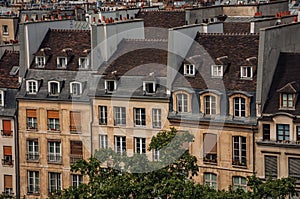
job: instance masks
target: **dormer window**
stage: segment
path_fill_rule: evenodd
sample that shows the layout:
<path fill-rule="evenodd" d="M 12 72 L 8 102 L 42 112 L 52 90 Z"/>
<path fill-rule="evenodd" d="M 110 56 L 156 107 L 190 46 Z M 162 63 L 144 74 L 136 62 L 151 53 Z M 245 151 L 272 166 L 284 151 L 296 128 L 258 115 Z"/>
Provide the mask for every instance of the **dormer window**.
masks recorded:
<path fill-rule="evenodd" d="M 87 57 L 81 57 L 79 58 L 78 67 L 81 69 L 87 69 L 89 65 L 89 61 Z"/>
<path fill-rule="evenodd" d="M 149 82 L 145 81 L 147 82 L 143 82 L 143 91 L 147 94 L 152 94 L 156 92 L 155 82 L 153 81 L 147 81 Z"/>
<path fill-rule="evenodd" d="M 251 79 L 253 76 L 253 70 L 251 66 L 241 66 L 241 78 L 246 79 Z"/>
<path fill-rule="evenodd" d="M 189 76 L 194 76 L 195 74 L 195 65 L 193 64 L 184 64 L 184 75 Z"/>
<path fill-rule="evenodd" d="M 223 77 L 223 65 L 212 65 L 211 69 L 211 73 L 212 77 Z"/>
<path fill-rule="evenodd" d="M 57 68 L 66 68 L 67 66 L 67 57 L 57 57 Z"/>
<path fill-rule="evenodd" d="M 49 82 L 48 83 L 48 91 L 49 95 L 54 96 L 58 95 L 60 92 L 60 83 L 56 81 L 51 81 Z"/>
<path fill-rule="evenodd" d="M 80 96 L 82 93 L 82 84 L 79 82 L 71 82 L 70 85 L 70 92 L 72 96 Z"/>
<path fill-rule="evenodd" d="M 26 88 L 27 94 L 37 94 L 38 88 L 38 84 L 37 80 L 27 80 L 26 83 Z"/>
<path fill-rule="evenodd" d="M 109 93 L 110 93 L 115 91 L 117 87 L 117 82 L 114 80 L 105 80 L 105 91 Z"/>
<path fill-rule="evenodd" d="M 294 104 L 295 95 L 290 93 L 282 93 L 281 96 L 281 108 L 294 108 L 294 106 L 295 102 Z"/>
<path fill-rule="evenodd" d="M 0 106 L 2 106 L 3 108 L 4 104 L 4 91 L 0 90 Z"/>
<path fill-rule="evenodd" d="M 35 59 L 36 67 L 40 68 L 44 68 L 45 66 L 46 61 L 46 57 L 42 56 L 36 56 Z"/>

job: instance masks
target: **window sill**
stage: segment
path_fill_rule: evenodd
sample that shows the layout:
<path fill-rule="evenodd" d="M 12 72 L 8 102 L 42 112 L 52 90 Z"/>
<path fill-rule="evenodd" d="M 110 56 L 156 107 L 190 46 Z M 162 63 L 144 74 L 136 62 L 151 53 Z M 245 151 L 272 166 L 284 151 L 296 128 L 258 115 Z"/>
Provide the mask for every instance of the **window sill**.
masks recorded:
<path fill-rule="evenodd" d="M 286 110 L 295 111 L 296 110 L 295 107 L 280 107 L 279 110 Z"/>
<path fill-rule="evenodd" d="M 239 79 L 244 80 L 253 80 L 253 77 L 242 77 Z"/>
<path fill-rule="evenodd" d="M 203 160 L 203 164 L 213 165 L 217 165 L 217 162 L 207 161 Z"/>
<path fill-rule="evenodd" d="M 37 160 L 27 160 L 29 159 L 25 160 L 30 163 L 39 163 L 39 159 Z"/>
<path fill-rule="evenodd" d="M 232 165 L 233 168 L 236 168 L 247 169 L 247 165 Z"/>
<path fill-rule="evenodd" d="M 55 133 L 60 133 L 62 131 L 58 130 L 47 130 L 47 132 L 49 132 L 52 133 L 50 132 Z"/>
<path fill-rule="evenodd" d="M 53 161 L 52 163 L 52 161 L 48 161 L 48 164 L 52 164 L 61 165 L 63 164 L 62 161 L 58 162 L 57 160 L 57 162 Z"/>
<path fill-rule="evenodd" d="M 28 192 L 27 191 L 27 195 L 40 196 L 40 193 Z"/>

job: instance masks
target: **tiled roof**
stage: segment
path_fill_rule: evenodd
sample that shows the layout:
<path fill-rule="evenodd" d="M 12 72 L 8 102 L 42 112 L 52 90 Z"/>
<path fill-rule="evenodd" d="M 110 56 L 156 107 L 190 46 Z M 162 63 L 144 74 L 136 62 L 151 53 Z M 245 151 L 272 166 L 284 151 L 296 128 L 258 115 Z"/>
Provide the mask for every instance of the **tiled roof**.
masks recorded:
<path fill-rule="evenodd" d="M 280 103 L 280 92 L 286 92 L 288 93 L 296 91 L 297 93 L 299 92 L 300 78 L 300 53 L 280 53 L 280 55 L 273 78 L 272 84 L 268 95 L 268 99 L 264 107 L 263 114 L 274 114 L 278 112 L 284 112 L 289 113 L 295 115 L 300 115 L 300 102 L 299 97 L 300 96 L 296 95 L 296 101 L 295 110 L 289 110 L 279 109 Z M 293 88 L 292 90 L 291 85 Z"/>
<path fill-rule="evenodd" d="M 250 33 L 250 22 L 224 22 L 223 25 L 223 32 L 226 33 Z"/>
<path fill-rule="evenodd" d="M 80 57 L 84 57 L 88 55 L 87 50 L 91 50 L 90 35 L 90 31 L 84 30 L 56 30 L 50 29 L 46 35 L 39 49 L 34 55 L 42 55 L 46 53 L 42 51 L 45 49 L 50 49 L 50 51 L 47 51 L 47 54 L 50 55 L 47 59 L 46 64 L 44 69 L 51 70 L 57 70 L 57 57 L 62 56 L 66 56 L 66 49 L 71 49 L 71 52 L 67 54 L 72 55 L 68 59 L 68 64 L 66 70 L 78 70 L 78 61 Z M 33 61 L 30 68 L 35 68 L 35 61 Z"/>
<path fill-rule="evenodd" d="M 174 83 L 174 87 L 190 87 L 198 89 L 213 89 L 217 90 L 255 92 L 256 90 L 256 73 L 253 74 L 253 78 L 251 80 L 247 79 L 241 79 L 240 68 L 242 66 L 246 63 L 252 63 L 255 71 L 257 63 L 257 59 L 253 58 L 258 56 L 259 36 L 256 34 L 198 34 L 198 35 L 188 54 L 187 58 L 195 62 L 196 68 L 198 68 L 195 77 L 185 77 L 181 75 L 177 76 Z M 211 78 L 211 65 L 218 64 L 226 58 L 227 65 L 223 66 L 224 70 L 223 78 Z M 183 66 L 180 71 L 182 75 Z"/>
<path fill-rule="evenodd" d="M 13 67 L 14 66 L 19 66 L 19 52 L 13 51 L 5 51 L 3 55 L 0 60 L 0 88 L 13 88 L 11 89 L 17 88 L 19 87 L 18 78 L 18 73 L 15 74 L 17 75 L 10 75 L 11 70 Z"/>

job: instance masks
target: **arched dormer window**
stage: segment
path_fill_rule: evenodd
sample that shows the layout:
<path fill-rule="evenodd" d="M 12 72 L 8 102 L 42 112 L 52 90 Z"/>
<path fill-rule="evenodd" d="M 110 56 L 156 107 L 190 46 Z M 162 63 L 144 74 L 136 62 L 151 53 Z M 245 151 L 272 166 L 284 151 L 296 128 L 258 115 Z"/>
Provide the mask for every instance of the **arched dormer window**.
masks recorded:
<path fill-rule="evenodd" d="M 80 96 L 82 93 L 82 83 L 80 82 L 71 82 L 70 85 L 70 94 L 73 96 Z"/>
<path fill-rule="evenodd" d="M 220 97 L 221 93 L 217 91 L 206 91 L 200 93 L 200 99 L 201 107 L 200 105 L 201 112 L 207 115 L 211 115 L 220 114 Z"/>
<path fill-rule="evenodd" d="M 48 84 L 48 91 L 49 95 L 54 96 L 58 95 L 60 92 L 60 82 L 56 81 L 49 81 Z"/>
<path fill-rule="evenodd" d="M 237 93 L 238 94 L 234 94 L 229 97 L 230 107 L 229 111 L 229 115 L 231 115 L 235 117 L 249 117 L 250 115 L 250 96 L 247 96 L 243 94 Z"/>
<path fill-rule="evenodd" d="M 175 91 L 172 95 L 173 101 L 173 110 L 177 112 L 178 113 L 184 113 L 191 112 L 191 93 L 189 91 L 181 90 L 177 90 L 179 91 Z"/>

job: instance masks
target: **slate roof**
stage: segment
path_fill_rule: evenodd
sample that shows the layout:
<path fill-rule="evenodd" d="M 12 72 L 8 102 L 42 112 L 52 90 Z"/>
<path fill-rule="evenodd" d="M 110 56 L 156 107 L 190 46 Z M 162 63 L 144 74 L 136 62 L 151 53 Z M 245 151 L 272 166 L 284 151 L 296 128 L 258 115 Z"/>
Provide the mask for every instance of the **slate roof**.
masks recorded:
<path fill-rule="evenodd" d="M 250 33 L 250 22 L 224 22 L 223 25 L 223 32 L 226 33 Z"/>
<path fill-rule="evenodd" d="M 5 51 L 3 55 L 0 60 L 0 88 L 8 88 L 15 89 L 19 88 L 18 77 L 18 73 L 15 74 L 17 75 L 10 75 L 10 72 L 14 65 L 15 66 L 19 66 L 19 52 L 13 51 Z"/>
<path fill-rule="evenodd" d="M 300 53 L 288 53 L 282 52 L 279 57 L 276 68 L 273 78 L 271 86 L 269 91 L 268 98 L 264 106 L 263 114 L 274 114 L 279 112 L 283 112 L 288 113 L 294 115 L 300 115 L 300 105 L 299 94 L 300 88 L 299 90 L 300 82 Z M 296 92 L 296 101 L 295 110 L 288 110 L 280 109 L 280 92 L 288 93 L 292 93 Z"/>
<path fill-rule="evenodd" d="M 91 48 L 90 37 L 90 30 L 61 30 L 49 29 L 49 30 L 43 40 L 41 45 L 35 55 L 44 55 L 45 53 L 44 49 L 51 49 L 46 52 L 48 56 L 45 67 L 40 69 L 45 70 L 57 70 L 57 57 L 62 56 L 66 56 L 66 49 L 71 49 L 70 55 L 68 59 L 68 64 L 66 69 L 59 69 L 62 70 L 70 70 L 74 71 L 78 70 L 78 61 L 80 57 L 86 57 L 89 53 Z M 34 59 L 31 65 L 31 68 L 36 68 Z"/>

